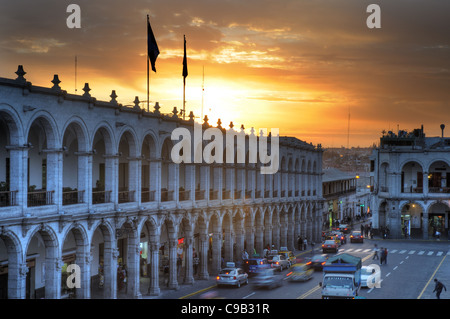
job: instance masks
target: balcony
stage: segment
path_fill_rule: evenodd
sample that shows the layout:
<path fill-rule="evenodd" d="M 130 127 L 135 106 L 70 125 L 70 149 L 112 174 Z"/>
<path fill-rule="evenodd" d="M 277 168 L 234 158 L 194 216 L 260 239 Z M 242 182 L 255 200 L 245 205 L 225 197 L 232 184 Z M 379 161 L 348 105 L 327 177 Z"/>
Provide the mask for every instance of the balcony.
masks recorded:
<path fill-rule="evenodd" d="M 179 192 L 179 201 L 186 201 L 190 200 L 190 190 L 188 190 L 180 189 Z"/>
<path fill-rule="evenodd" d="M 147 188 L 143 188 L 141 191 L 141 202 L 151 202 L 155 201 L 155 195 L 156 191 L 151 191 Z"/>
<path fill-rule="evenodd" d="M 195 200 L 205 200 L 205 190 L 196 190 L 195 193 Z"/>
<path fill-rule="evenodd" d="M 231 191 L 229 190 L 223 190 L 222 193 L 222 198 L 223 200 L 227 199 L 231 199 Z"/>
<path fill-rule="evenodd" d="M 84 190 L 80 191 L 76 190 L 63 189 L 62 197 L 63 202 L 62 205 L 72 205 L 77 204 L 84 203 L 84 195 L 85 191 Z"/>
<path fill-rule="evenodd" d="M 53 203 L 53 197 L 54 191 L 39 190 L 37 191 L 28 192 L 27 197 L 27 206 L 30 207 L 35 207 L 39 206 L 52 205 Z"/>
<path fill-rule="evenodd" d="M 122 190 L 118 192 L 118 203 L 123 203 L 134 202 L 135 200 L 135 191 L 123 190 Z"/>
<path fill-rule="evenodd" d="M 94 188 L 92 194 L 92 203 L 95 204 L 109 203 L 111 199 L 111 191 L 99 190 L 101 189 Z"/>
<path fill-rule="evenodd" d="M 161 192 L 161 202 L 173 201 L 174 199 L 174 191 L 165 189 L 162 189 Z"/>
<path fill-rule="evenodd" d="M 219 198 L 218 194 L 218 190 L 210 189 L 209 198 L 211 200 L 218 200 Z"/>
<path fill-rule="evenodd" d="M 0 191 L 0 207 L 5 207 L 16 206 L 17 204 L 16 200 L 17 192 L 18 191 Z"/>

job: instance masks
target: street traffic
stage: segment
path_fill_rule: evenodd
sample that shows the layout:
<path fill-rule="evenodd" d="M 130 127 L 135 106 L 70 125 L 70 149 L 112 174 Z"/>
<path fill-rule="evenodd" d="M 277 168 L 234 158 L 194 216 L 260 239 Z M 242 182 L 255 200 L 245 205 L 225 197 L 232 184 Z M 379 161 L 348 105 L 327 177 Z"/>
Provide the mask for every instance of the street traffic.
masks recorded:
<path fill-rule="evenodd" d="M 363 283 L 356 298 L 379 299 L 418 299 L 426 288 L 433 289 L 429 284 L 430 279 L 435 271 L 444 262 L 450 263 L 445 257 L 450 253 L 450 246 L 448 242 L 430 241 L 394 241 L 364 238 L 363 242 L 356 242 L 352 243 L 348 240 L 339 244 L 336 252 L 323 253 L 321 244 L 316 244 L 313 250 L 299 251 L 294 252 L 297 259 L 297 264 L 292 264 L 287 267 L 285 262 L 283 268 L 277 266 L 264 268 L 274 270 L 266 273 L 267 284 L 262 283 L 263 277 L 248 276 L 248 285 L 242 285 L 238 288 L 225 286 L 221 287 L 213 286 L 205 293 L 192 294 L 189 298 L 203 298 L 212 292 L 216 298 L 237 299 L 322 299 L 322 294 L 320 284 L 323 279 L 322 265 L 327 259 L 340 254 L 349 254 L 361 259 L 363 268 L 361 272 Z M 380 265 L 379 254 L 378 259 L 374 258 L 373 250 L 376 244 L 379 249 L 387 249 L 388 252 L 386 262 Z M 305 280 L 295 280 L 301 271 L 305 276 Z"/>

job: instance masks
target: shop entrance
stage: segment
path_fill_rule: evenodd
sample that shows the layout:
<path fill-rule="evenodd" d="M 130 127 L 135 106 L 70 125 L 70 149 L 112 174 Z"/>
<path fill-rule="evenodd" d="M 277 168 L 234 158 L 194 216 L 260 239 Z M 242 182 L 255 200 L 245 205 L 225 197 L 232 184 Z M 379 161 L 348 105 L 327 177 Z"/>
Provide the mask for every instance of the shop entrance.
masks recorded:
<path fill-rule="evenodd" d="M 407 215 L 403 215 L 402 214 L 401 219 L 402 231 L 401 229 L 402 235 L 403 237 L 408 238 L 411 234 L 411 217 L 408 213 Z"/>
<path fill-rule="evenodd" d="M 445 229 L 445 215 L 443 214 L 431 214 L 429 215 L 428 226 L 428 232 L 434 237 L 438 238 L 442 236 L 443 233 L 444 235 Z"/>

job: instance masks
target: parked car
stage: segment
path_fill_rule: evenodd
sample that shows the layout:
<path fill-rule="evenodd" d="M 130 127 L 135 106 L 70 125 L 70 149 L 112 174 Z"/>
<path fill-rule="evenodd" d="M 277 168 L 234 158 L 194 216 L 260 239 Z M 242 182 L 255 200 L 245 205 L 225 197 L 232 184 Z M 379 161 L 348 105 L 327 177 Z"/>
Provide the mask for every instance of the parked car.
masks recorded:
<path fill-rule="evenodd" d="M 364 239 L 362 233 L 359 231 L 353 231 L 350 236 L 350 242 L 352 243 L 356 242 L 360 242 L 363 243 Z"/>
<path fill-rule="evenodd" d="M 275 269 L 263 269 L 258 272 L 256 276 L 252 281 L 252 285 L 256 288 L 263 288 L 263 287 L 272 289 L 273 288 L 282 286 L 284 277 L 280 274 L 275 273 Z"/>
<path fill-rule="evenodd" d="M 269 264 L 270 262 L 271 267 L 277 269 L 281 271 L 290 267 L 290 263 L 289 262 L 284 256 L 280 255 L 270 255 L 268 258 Z"/>
<path fill-rule="evenodd" d="M 376 282 L 381 278 L 381 272 L 379 268 L 379 267 L 362 266 L 361 269 L 361 287 L 368 287 L 368 281 L 370 278 L 371 284 L 371 286 L 376 286 Z"/>
<path fill-rule="evenodd" d="M 335 240 L 326 240 L 322 245 L 322 249 L 323 253 L 325 253 L 329 251 L 332 251 L 336 253 L 338 252 L 338 245 Z"/>
<path fill-rule="evenodd" d="M 308 263 L 314 270 L 322 270 L 323 268 L 323 266 L 328 258 L 328 255 L 324 254 L 320 254 L 318 255 L 314 255 Z"/>
<path fill-rule="evenodd" d="M 235 264 L 231 262 L 226 263 L 226 268 L 222 269 L 216 278 L 216 280 L 217 286 L 226 285 L 231 285 L 235 286 L 239 288 L 240 287 L 242 283 L 248 284 L 248 274 L 244 272 L 244 270 L 240 268 L 235 267 Z"/>

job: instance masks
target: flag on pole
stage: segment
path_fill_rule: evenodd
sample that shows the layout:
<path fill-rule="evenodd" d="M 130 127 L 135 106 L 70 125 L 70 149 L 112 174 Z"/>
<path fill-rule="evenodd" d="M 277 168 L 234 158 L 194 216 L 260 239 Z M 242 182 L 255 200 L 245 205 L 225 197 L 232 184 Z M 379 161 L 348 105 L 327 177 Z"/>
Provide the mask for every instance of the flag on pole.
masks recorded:
<path fill-rule="evenodd" d="M 186 38 L 184 34 L 184 51 L 183 66 L 183 70 L 182 75 L 185 79 L 188 75 L 187 63 L 186 48 Z"/>
<path fill-rule="evenodd" d="M 149 15 L 147 15 L 148 28 L 147 32 L 148 40 L 148 57 L 150 60 L 152 68 L 153 71 L 156 72 L 156 68 L 155 66 L 156 60 L 159 54 L 159 49 L 154 36 L 149 20 Z"/>

